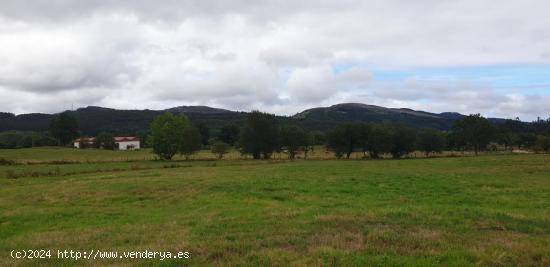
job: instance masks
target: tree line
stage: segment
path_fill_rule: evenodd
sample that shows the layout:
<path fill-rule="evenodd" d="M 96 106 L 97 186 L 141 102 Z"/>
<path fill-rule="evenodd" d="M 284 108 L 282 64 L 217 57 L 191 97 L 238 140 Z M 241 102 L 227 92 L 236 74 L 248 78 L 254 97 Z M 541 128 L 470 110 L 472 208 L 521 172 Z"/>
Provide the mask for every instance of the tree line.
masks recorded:
<path fill-rule="evenodd" d="M 192 123 L 184 114 L 177 115 L 166 113 L 155 118 L 152 122 L 148 133 L 138 133 L 144 147 L 151 147 L 154 153 L 164 160 L 171 159 L 175 154 L 180 154 L 188 158 L 201 149 L 208 148 L 220 158 L 234 148 L 244 155 L 249 155 L 256 159 L 269 159 L 274 152 L 285 152 L 291 160 L 301 153 L 306 158 L 316 145 L 323 145 L 338 158 L 349 158 L 353 152 L 362 152 L 364 157 L 377 158 L 387 155 L 397 158 L 403 157 L 414 151 L 422 151 L 428 156 L 445 150 L 460 151 L 472 151 L 477 154 L 481 151 L 514 148 L 550 152 L 550 121 L 540 119 L 529 124 L 517 120 L 507 120 L 497 123 L 492 123 L 478 114 L 467 116 L 455 122 L 451 130 L 445 131 L 430 129 L 418 129 L 396 124 L 348 123 L 339 125 L 325 132 L 308 132 L 296 124 L 282 123 L 275 115 L 256 111 L 247 114 L 246 122 L 240 126 L 232 124 L 223 126 L 212 136 L 206 124 L 199 122 Z M 50 123 L 50 131 L 46 133 L 20 132 L 8 132 L 0 133 L 0 148 L 15 148 L 58 145 L 65 146 L 70 145 L 79 134 L 77 119 L 65 112 L 58 115 Z M 97 137 L 94 147 L 109 149 L 114 149 L 113 133 L 100 133 Z"/>
<path fill-rule="evenodd" d="M 78 136 L 78 122 L 74 117 L 65 112 L 57 116 L 50 121 L 50 128 L 49 132 L 31 132 L 27 131 L 23 132 L 19 131 L 0 132 L 0 148 L 10 149 L 49 146 L 66 145 L 72 142 L 72 140 Z M 15 115 L 9 113 L 0 114 L 6 117 Z"/>
<path fill-rule="evenodd" d="M 495 125 L 477 113 L 456 121 L 451 131 L 444 132 L 432 129 L 416 129 L 402 125 L 390 124 L 352 123 L 342 124 L 324 134 L 308 132 L 298 126 L 286 124 L 282 126 L 274 114 L 252 111 L 248 116 L 243 126 L 229 125 L 222 127 L 216 138 L 207 140 L 205 144 L 212 143 L 211 150 L 221 158 L 232 147 L 236 148 L 242 155 L 249 155 L 256 159 L 269 159 L 276 152 L 285 152 L 291 160 L 301 153 L 307 158 L 309 152 L 313 151 L 315 145 L 323 145 L 338 158 L 350 158 L 353 152 L 362 152 L 364 157 L 379 158 L 386 154 L 396 158 L 401 158 L 415 151 L 422 151 L 428 156 L 432 154 L 440 153 L 445 150 L 472 151 L 477 155 L 481 151 L 493 149 L 497 146 L 525 148 L 550 152 L 550 133 L 538 135 L 532 144 L 525 143 L 518 139 L 515 143 L 505 142 L 502 136 L 512 134 L 503 130 L 503 125 Z M 154 152 L 162 159 L 170 159 L 179 152 L 187 158 L 200 150 L 205 141 L 197 127 L 190 123 L 184 115 L 174 115 L 167 113 L 154 120 L 151 126 L 151 133 L 149 140 Z"/>

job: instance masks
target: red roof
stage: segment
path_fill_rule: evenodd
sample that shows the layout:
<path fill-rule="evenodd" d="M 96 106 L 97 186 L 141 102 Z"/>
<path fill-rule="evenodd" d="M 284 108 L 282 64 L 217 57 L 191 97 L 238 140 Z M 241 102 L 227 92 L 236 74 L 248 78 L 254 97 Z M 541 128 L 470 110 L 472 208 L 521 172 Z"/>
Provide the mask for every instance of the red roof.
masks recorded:
<path fill-rule="evenodd" d="M 139 137 L 127 136 L 123 136 L 125 137 L 114 137 L 114 141 L 117 142 L 125 142 L 134 141 L 138 141 L 140 140 Z M 79 138 L 74 140 L 74 142 L 79 142 L 83 141 L 90 142 L 95 142 L 97 138 L 93 137 L 89 138 L 83 137 L 84 138 Z"/>
<path fill-rule="evenodd" d="M 81 138 L 79 138 L 74 140 L 74 142 L 79 142 L 83 141 L 90 142 L 95 142 L 96 138 L 94 137 L 89 138 L 85 137 Z"/>
<path fill-rule="evenodd" d="M 123 142 L 134 141 L 138 141 L 140 140 L 139 137 L 127 136 L 129 137 L 114 137 L 115 141 L 116 142 Z"/>

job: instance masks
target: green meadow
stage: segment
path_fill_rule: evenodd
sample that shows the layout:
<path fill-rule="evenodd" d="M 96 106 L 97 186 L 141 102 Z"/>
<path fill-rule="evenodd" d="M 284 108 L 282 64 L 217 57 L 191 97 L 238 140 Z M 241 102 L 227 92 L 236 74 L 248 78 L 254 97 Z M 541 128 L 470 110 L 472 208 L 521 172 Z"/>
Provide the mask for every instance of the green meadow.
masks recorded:
<path fill-rule="evenodd" d="M 156 161 L 149 151 L 112 151 L 42 148 L 36 149 L 0 150 L 0 158 L 15 160 L 13 165 L 0 165 L 0 266 L 303 266 L 550 266 L 550 154 L 492 155 L 391 160 L 336 160 L 321 156 L 310 159 L 284 160 L 282 156 L 269 161 L 242 160 L 235 152 L 224 160 L 216 160 L 206 150 L 190 161 L 180 159 L 170 162 Z M 57 259 L 57 249 L 85 251 L 188 251 L 189 259 Z M 50 259 L 12 259 L 9 252 L 30 249 L 55 251 Z"/>

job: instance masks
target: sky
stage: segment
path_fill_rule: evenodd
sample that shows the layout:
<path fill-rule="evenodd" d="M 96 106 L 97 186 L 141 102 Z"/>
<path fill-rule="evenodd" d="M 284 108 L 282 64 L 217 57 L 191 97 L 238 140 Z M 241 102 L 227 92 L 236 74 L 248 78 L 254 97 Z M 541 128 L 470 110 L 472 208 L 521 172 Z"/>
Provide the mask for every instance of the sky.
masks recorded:
<path fill-rule="evenodd" d="M 196 1 L 176 0 L 153 1 L 139 0 L 32 0 L 1 0 L 0 5 L 0 111 L 17 113 L 43 112 L 50 113 L 91 105 L 124 109 L 162 109 L 184 105 L 202 105 L 244 111 L 257 109 L 282 115 L 290 115 L 308 108 L 351 102 L 438 112 L 480 113 L 485 116 L 530 120 L 550 117 L 550 3 L 546 0 L 303 0 L 237 0 L 229 1 L 201 0 Z"/>

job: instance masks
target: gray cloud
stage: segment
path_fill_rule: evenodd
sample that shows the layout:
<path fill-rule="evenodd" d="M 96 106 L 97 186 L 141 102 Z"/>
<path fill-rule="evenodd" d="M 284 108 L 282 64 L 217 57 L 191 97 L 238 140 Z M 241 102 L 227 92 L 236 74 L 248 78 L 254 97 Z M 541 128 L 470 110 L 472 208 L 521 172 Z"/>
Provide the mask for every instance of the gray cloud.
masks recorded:
<path fill-rule="evenodd" d="M 548 97 L 524 94 L 518 89 L 513 93 L 502 93 L 487 84 L 473 84 L 468 81 L 377 81 L 372 70 L 387 70 L 422 67 L 443 67 L 512 64 L 549 64 L 548 49 L 550 45 L 550 19 L 546 14 L 550 7 L 550 2 L 542 0 L 507 1 L 503 2 L 471 0 L 454 1 L 422 0 L 412 3 L 406 0 L 368 1 L 343 0 L 267 1 L 220 1 L 208 0 L 196 1 L 96 0 L 85 1 L 51 0 L 22 1 L 6 0 L 0 3 L 0 109 L 17 112 L 43 111 L 50 112 L 66 108 L 55 101 L 80 105 L 103 105 L 121 108 L 162 108 L 184 104 L 205 104 L 241 110 L 256 108 L 289 114 L 307 107 L 332 104 L 341 101 L 363 99 L 367 103 L 437 110 L 477 111 L 490 115 L 513 116 L 517 113 L 532 118 L 547 111 Z"/>

